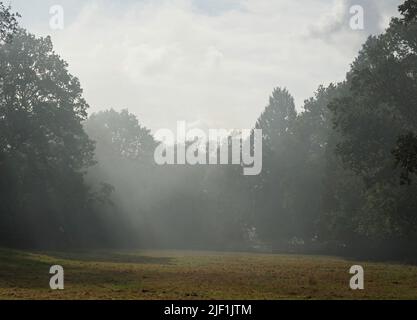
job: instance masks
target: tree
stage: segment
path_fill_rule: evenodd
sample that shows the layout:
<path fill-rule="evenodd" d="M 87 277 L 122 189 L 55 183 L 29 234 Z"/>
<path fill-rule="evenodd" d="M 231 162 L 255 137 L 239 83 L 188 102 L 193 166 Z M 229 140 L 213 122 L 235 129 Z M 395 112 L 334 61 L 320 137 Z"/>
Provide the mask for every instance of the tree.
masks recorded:
<path fill-rule="evenodd" d="M 128 112 L 128 110 L 122 110 L 120 113 L 112 109 L 111 110 L 99 112 L 90 116 L 85 126 L 90 137 L 99 142 L 99 152 L 103 152 L 117 157 L 135 160 L 142 160 L 152 158 L 156 146 L 156 142 L 148 129 L 140 125 L 136 116 Z"/>
<path fill-rule="evenodd" d="M 404 16 L 404 21 L 409 22 L 415 21 L 417 17 L 417 1 L 415 0 L 406 0 L 404 4 L 400 5 L 399 8 L 400 13 Z"/>
<path fill-rule="evenodd" d="M 256 129 L 262 129 L 263 137 L 263 169 L 261 174 L 252 180 L 252 191 L 254 198 L 254 211 L 256 214 L 253 218 L 258 232 L 262 239 L 276 246 L 284 245 L 293 234 L 293 210 L 292 201 L 295 199 L 290 196 L 292 192 L 291 176 L 292 168 L 297 166 L 298 162 L 294 154 L 296 147 L 294 140 L 294 132 L 297 115 L 295 108 L 294 99 L 286 89 L 276 88 L 273 92 L 269 99 L 269 103 L 259 118 L 256 124 Z"/>
<path fill-rule="evenodd" d="M 20 28 L 13 36 L 12 42 L 0 44 L 0 172 L 3 178 L 0 183 L 1 193 L 1 218 L 4 231 L 0 233 L 4 241 L 22 245 L 53 244 L 70 245 L 81 239 L 81 233 L 86 232 L 92 218 L 88 205 L 91 199 L 89 191 L 83 180 L 85 171 L 93 162 L 94 145 L 83 129 L 82 121 L 86 119 L 88 105 L 84 99 L 78 79 L 70 74 L 67 69 L 68 65 L 54 52 L 50 37 L 37 38 Z"/>
<path fill-rule="evenodd" d="M 18 24 L 17 19 L 21 16 L 17 13 L 13 13 L 11 12 L 11 8 L 10 6 L 6 7 L 3 3 L 4 2 L 0 2 L 0 44 L 6 42 L 10 42 L 12 35 L 16 32 L 18 28 Z"/>
<path fill-rule="evenodd" d="M 92 114 L 83 125 L 90 138 L 94 140 L 96 145 L 95 154 L 96 164 L 88 169 L 87 182 L 95 189 L 101 189 L 103 185 L 113 186 L 112 199 L 115 207 L 109 208 L 100 208 L 106 214 L 114 226 L 118 225 L 119 238 L 128 245 L 132 246 L 145 243 L 145 239 L 150 230 L 150 226 L 146 226 L 146 220 L 145 216 L 154 211 L 153 200 L 158 192 L 157 188 L 158 174 L 155 167 L 153 158 L 156 142 L 148 129 L 140 125 L 138 118 L 127 110 L 117 111 L 112 109 Z M 109 232 L 114 234 L 115 230 Z"/>
<path fill-rule="evenodd" d="M 328 107 L 329 103 L 336 98 L 342 96 L 346 88 L 341 84 L 330 84 L 328 87 L 320 86 L 313 97 L 305 101 L 303 111 L 298 117 L 296 124 L 295 136 L 299 150 L 297 154 L 299 165 L 292 173 L 294 188 L 294 211 L 296 212 L 299 231 L 298 236 L 306 242 L 315 242 L 319 234 L 320 220 L 324 206 L 327 186 L 329 182 L 326 178 L 331 163 L 334 152 L 334 147 L 333 142 L 335 133 L 333 129 L 332 114 Z"/>
<path fill-rule="evenodd" d="M 401 184 L 411 184 L 412 181 L 411 176 L 417 175 L 417 136 L 413 133 L 409 133 L 400 136 L 397 141 L 397 144 L 395 148 L 392 152 L 396 160 L 396 165 L 401 167 L 403 169 L 401 175 Z"/>
<path fill-rule="evenodd" d="M 410 182 L 411 176 L 415 171 L 415 136 L 417 132 L 417 44 L 416 39 L 417 23 L 413 17 L 415 1 L 407 1 L 401 8 L 405 15 L 404 19 L 394 18 L 386 32 L 379 36 L 369 37 L 347 76 L 346 84 L 348 91 L 330 104 L 335 128 L 339 135 L 337 145 L 337 154 L 342 159 L 345 169 L 351 171 L 362 180 L 361 194 L 356 201 L 357 206 L 342 209 L 357 237 L 373 241 L 373 247 L 389 243 L 398 243 L 416 238 L 417 230 L 416 201 L 412 200 L 416 190 L 415 186 L 402 185 L 398 182 Z M 342 224 L 343 220 L 338 220 L 335 224 Z"/>
<path fill-rule="evenodd" d="M 415 83 L 413 88 L 415 91 L 417 78 L 417 47 L 415 39 L 415 35 L 417 31 L 417 1 L 413 0 L 409 0 L 399 7 L 401 13 L 404 19 L 394 20 L 391 27 L 393 29 L 392 34 L 396 35 L 394 38 L 399 44 L 404 46 L 400 56 L 402 60 L 407 67 L 406 74 Z M 401 184 L 410 184 L 417 171 L 417 136 L 415 128 L 408 128 L 407 132 L 403 133 L 398 137 L 396 146 L 392 153 L 396 160 L 396 164 L 402 169 L 401 176 Z M 409 108 L 416 108 L 417 105 L 416 92 L 409 92 Z M 414 116 L 411 121 L 417 121 Z"/>

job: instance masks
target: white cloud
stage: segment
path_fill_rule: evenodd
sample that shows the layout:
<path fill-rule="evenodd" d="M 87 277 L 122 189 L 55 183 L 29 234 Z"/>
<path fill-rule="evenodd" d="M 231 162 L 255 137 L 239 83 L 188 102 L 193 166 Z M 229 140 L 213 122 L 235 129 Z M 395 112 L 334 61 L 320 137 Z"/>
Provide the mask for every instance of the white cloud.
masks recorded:
<path fill-rule="evenodd" d="M 56 49 L 70 64 L 70 71 L 79 77 L 93 111 L 109 108 L 126 108 L 138 115 L 142 123 L 154 130 L 165 127 L 175 129 L 177 120 L 199 121 L 210 127 L 231 128 L 251 128 L 267 103 L 269 94 L 275 86 L 287 86 L 300 106 L 303 100 L 311 96 L 318 85 L 342 80 L 361 43 L 366 39 L 366 34 L 344 30 L 330 42 L 322 38 L 309 36 L 312 26 L 327 26 L 320 17 L 332 15 L 337 18 L 339 14 L 328 0 L 295 1 L 291 0 L 243 0 L 224 10 L 210 11 L 208 15 L 201 8 L 197 10 L 193 0 L 169 0 L 132 2 L 110 6 L 99 0 L 89 0 L 63 30 L 52 34 Z M 37 29 L 38 33 L 49 33 L 52 31 Z"/>

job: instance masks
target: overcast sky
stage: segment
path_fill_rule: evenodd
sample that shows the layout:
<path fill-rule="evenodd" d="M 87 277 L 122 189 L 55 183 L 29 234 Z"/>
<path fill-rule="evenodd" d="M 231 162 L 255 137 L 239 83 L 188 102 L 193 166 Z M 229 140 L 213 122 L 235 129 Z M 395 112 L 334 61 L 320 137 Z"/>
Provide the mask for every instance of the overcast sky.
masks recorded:
<path fill-rule="evenodd" d="M 126 108 L 137 115 L 141 123 L 154 131 L 161 128 L 175 128 L 177 120 L 186 120 L 193 126 L 205 128 L 251 128 L 266 105 L 272 89 L 277 86 L 286 86 L 295 97 L 298 107 L 310 97 L 320 84 L 341 81 L 367 35 L 381 32 L 387 26 L 390 16 L 396 15 L 400 0 L 174 0 L 61 0 L 3 0 L 23 15 L 22 24 L 36 35 L 51 35 L 57 52 L 70 64 L 70 71 L 80 79 L 92 112 L 109 108 L 120 109 Z M 349 8 L 357 3 L 365 9 L 365 31 L 355 31 L 349 27 Z M 63 5 L 65 16 L 65 29 L 51 31 L 49 8 L 56 4 Z"/>

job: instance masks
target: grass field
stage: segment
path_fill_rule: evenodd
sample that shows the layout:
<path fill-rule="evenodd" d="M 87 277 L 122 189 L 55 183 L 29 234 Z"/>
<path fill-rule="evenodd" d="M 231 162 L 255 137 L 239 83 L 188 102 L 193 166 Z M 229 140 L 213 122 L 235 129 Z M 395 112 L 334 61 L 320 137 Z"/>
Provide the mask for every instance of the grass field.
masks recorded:
<path fill-rule="evenodd" d="M 188 299 L 417 299 L 417 267 L 404 265 L 360 262 L 356 262 L 332 257 L 312 256 L 201 252 L 161 251 L 76 253 L 34 253 L 5 250 L 0 250 L 0 299 Z M 65 268 L 65 291 L 50 291 L 49 286 L 49 267 L 58 264 Z M 352 291 L 349 287 L 349 268 L 355 264 L 361 264 L 365 270 L 365 291 Z"/>

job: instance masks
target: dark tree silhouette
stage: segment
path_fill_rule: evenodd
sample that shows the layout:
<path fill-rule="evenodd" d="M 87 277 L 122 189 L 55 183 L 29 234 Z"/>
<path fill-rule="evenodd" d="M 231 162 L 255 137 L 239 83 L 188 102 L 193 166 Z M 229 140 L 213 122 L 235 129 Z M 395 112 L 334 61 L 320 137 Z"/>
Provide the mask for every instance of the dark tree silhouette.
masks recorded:
<path fill-rule="evenodd" d="M 17 31 L 18 27 L 18 23 L 17 19 L 21 16 L 17 13 L 15 13 L 11 12 L 11 8 L 10 6 L 6 7 L 3 3 L 4 2 L 0 2 L 0 43 L 5 42 L 10 42 L 11 39 L 14 33 Z"/>

